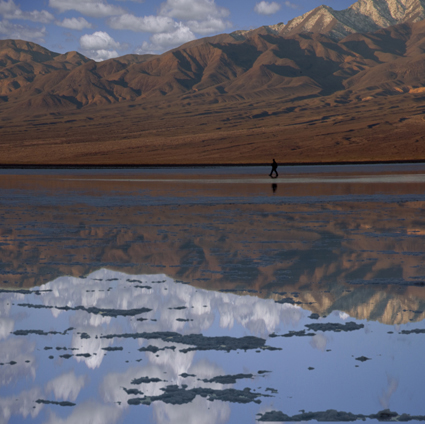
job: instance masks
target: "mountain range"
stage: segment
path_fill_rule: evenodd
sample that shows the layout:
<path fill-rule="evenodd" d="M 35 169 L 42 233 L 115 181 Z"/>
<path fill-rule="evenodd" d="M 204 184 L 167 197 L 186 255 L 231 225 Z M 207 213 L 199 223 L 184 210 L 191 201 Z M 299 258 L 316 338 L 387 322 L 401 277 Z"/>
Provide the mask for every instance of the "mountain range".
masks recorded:
<path fill-rule="evenodd" d="M 425 89 L 425 8 L 422 0 L 360 0 L 346 10 L 336 11 L 327 6 L 322 6 L 287 23 L 245 31 L 224 34 L 193 41 L 160 55 L 128 55 L 100 62 L 96 62 L 76 52 L 61 54 L 52 52 L 36 44 L 20 40 L 0 40 L 0 106 L 3 140 L 13 143 L 22 138 L 22 118 L 18 130 L 9 131 L 11 122 L 19 116 L 41 116 L 40 113 L 69 113 L 74 110 L 92 114 L 95 107 L 122 104 L 127 107 L 146 108 L 151 113 L 160 106 L 157 118 L 159 128 L 163 128 L 162 118 L 166 107 L 168 116 L 180 113 L 183 106 L 194 115 L 201 110 L 203 114 L 227 113 L 229 117 L 234 113 L 244 111 L 251 118 L 265 118 L 303 109 L 312 113 L 312 99 L 320 100 L 323 106 L 344 105 L 396 96 L 400 98 L 396 103 L 422 96 Z M 5 162 L 18 163 L 23 159 L 14 155 Z M 221 127 L 209 122 L 217 131 Z M 39 124 L 49 126 L 49 120 Z M 419 100 L 413 100 L 416 109 Z M 298 103 L 308 100 L 307 105 Z M 406 159 L 417 159 L 411 155 Z M 327 111 L 322 116 L 330 116 Z"/>

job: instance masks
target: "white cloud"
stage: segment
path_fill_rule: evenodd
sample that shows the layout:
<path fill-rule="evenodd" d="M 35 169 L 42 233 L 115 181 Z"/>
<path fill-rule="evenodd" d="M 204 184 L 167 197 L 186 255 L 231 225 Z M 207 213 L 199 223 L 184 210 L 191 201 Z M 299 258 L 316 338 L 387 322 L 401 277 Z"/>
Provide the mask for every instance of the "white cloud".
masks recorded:
<path fill-rule="evenodd" d="M 80 39 L 80 45 L 85 55 L 96 61 L 101 61 L 117 57 L 120 55 L 115 51 L 126 47 L 120 43 L 115 41 L 111 36 L 105 32 L 101 31 L 97 31 L 96 33 L 83 35 Z"/>
<path fill-rule="evenodd" d="M 264 15 L 270 15 L 275 13 L 279 10 L 281 6 L 277 3 L 275 2 L 271 2 L 261 1 L 255 5 L 254 10 L 256 13 Z"/>
<path fill-rule="evenodd" d="M 80 30 L 80 31 L 86 28 L 92 28 L 92 24 L 82 17 L 77 18 L 73 17 L 74 18 L 66 18 L 61 22 L 57 22 L 57 25 L 66 28 L 74 30 Z"/>
<path fill-rule="evenodd" d="M 119 55 L 117 51 L 113 50 L 100 49 L 98 50 L 88 51 L 84 51 L 84 54 L 88 57 L 98 62 L 118 57 Z"/>
<path fill-rule="evenodd" d="M 213 0 L 168 0 L 160 6 L 160 15 L 183 20 L 206 20 L 212 18 L 222 18 L 227 17 L 230 13 L 228 9 L 222 7 L 218 7 Z"/>
<path fill-rule="evenodd" d="M 298 4 L 292 3 L 288 0 L 284 2 L 285 6 L 293 9 L 300 9 L 300 6 Z"/>
<path fill-rule="evenodd" d="M 119 49 L 121 44 L 117 42 L 107 33 L 102 31 L 98 31 L 90 35 L 91 34 L 87 34 L 83 35 L 80 39 L 80 46 L 85 50 L 113 49 Z"/>
<path fill-rule="evenodd" d="M 8 0 L 10 1 L 0 1 L 0 14 L 2 15 L 15 13 L 13 12 L 18 8 L 15 4 L 13 0 Z"/>
<path fill-rule="evenodd" d="M 158 52 L 162 52 L 179 46 L 196 38 L 190 28 L 186 26 L 182 23 L 176 23 L 174 31 L 169 32 L 165 33 L 154 34 L 150 39 L 150 43 L 144 42 L 141 47 L 136 50 L 136 53 L 141 54 Z"/>
<path fill-rule="evenodd" d="M 185 24 L 190 28 L 190 30 L 196 33 L 204 35 L 223 31 L 227 28 L 231 27 L 233 25 L 228 21 L 222 19 L 210 17 L 210 18 L 204 21 L 199 21 L 193 20 L 194 21 L 189 21 Z"/>
<path fill-rule="evenodd" d="M 130 30 L 137 32 L 145 32 L 158 33 L 170 31 L 174 29 L 175 22 L 171 18 L 163 16 L 152 16 L 137 17 L 131 14 L 124 14 L 119 16 L 111 18 L 108 22 L 111 28 L 115 29 L 119 29 Z"/>
<path fill-rule="evenodd" d="M 56 9 L 60 12 L 66 12 L 64 11 L 74 10 L 88 16 L 93 17 L 101 18 L 111 16 L 124 14 L 126 12 L 120 7 L 114 6 L 109 4 L 103 0 L 49 0 L 49 6 Z"/>
<path fill-rule="evenodd" d="M 19 6 L 14 3 L 14 0 L 10 0 L 6 1 L 0 0 L 0 14 L 6 19 L 12 20 L 14 19 L 29 20 L 35 22 L 48 23 L 54 20 L 54 16 L 46 10 L 39 11 L 35 10 L 30 12 L 22 11 Z"/>
<path fill-rule="evenodd" d="M 29 41 L 43 42 L 47 34 L 45 27 L 39 28 L 35 28 L 27 26 L 17 24 L 13 24 L 6 20 L 2 20 L 4 21 L 0 21 L 0 38 L 13 39 L 19 39 Z"/>

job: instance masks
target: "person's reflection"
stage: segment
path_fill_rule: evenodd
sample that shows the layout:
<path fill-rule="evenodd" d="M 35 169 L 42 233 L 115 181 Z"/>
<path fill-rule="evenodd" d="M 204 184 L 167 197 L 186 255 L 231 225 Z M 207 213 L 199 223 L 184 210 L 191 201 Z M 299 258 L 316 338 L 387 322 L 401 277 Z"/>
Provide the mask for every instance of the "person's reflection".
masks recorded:
<path fill-rule="evenodd" d="M 272 185 L 272 189 L 273 193 L 276 193 L 277 189 L 277 187 L 278 187 L 276 183 L 273 183 Z"/>

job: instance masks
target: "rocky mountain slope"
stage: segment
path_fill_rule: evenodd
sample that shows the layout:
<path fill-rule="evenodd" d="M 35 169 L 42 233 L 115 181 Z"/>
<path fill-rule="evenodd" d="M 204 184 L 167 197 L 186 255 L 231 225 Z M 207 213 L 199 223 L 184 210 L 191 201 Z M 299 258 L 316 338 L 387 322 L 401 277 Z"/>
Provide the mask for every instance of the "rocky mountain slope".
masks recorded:
<path fill-rule="evenodd" d="M 0 41 L 0 109 L 10 108 L 14 110 L 73 108 L 168 96 L 182 96 L 219 102 L 226 102 L 241 99 L 276 97 L 292 99 L 302 96 L 326 96 L 340 91 L 352 97 L 363 98 L 373 94 L 387 95 L 421 89 L 425 84 L 425 22 L 402 24 L 366 34 L 352 34 L 337 42 L 325 35 L 312 33 L 287 36 L 268 34 L 255 34 L 239 42 L 230 36 L 206 38 L 189 43 L 159 56 L 145 55 L 129 55 L 97 63 L 75 52 L 57 54 L 32 43 L 16 40 Z"/>
<path fill-rule="evenodd" d="M 352 33 L 364 33 L 376 31 L 381 28 L 385 28 L 402 23 L 413 23 L 421 21 L 425 18 L 425 2 L 422 0 L 359 0 L 345 10 L 335 10 L 331 7 L 323 5 L 317 8 L 289 21 L 286 25 L 282 23 L 276 25 L 263 27 L 263 31 L 284 36 L 308 32 L 325 34 L 335 40 L 339 40 Z M 252 31 L 238 31 L 233 34 L 238 38 L 245 38 L 259 31 L 257 29 Z"/>

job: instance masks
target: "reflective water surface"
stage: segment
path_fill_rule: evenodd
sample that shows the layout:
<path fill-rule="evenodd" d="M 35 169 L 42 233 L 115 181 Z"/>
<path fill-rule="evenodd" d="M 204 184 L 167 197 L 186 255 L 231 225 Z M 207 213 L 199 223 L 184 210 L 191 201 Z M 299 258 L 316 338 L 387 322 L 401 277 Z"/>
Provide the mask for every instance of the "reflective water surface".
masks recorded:
<path fill-rule="evenodd" d="M 135 422 L 174 423 L 214 423 L 304 421 L 425 421 L 423 395 L 425 388 L 423 355 L 425 344 L 425 165 L 397 165 L 279 168 L 279 178 L 269 180 L 267 168 L 214 168 L 119 170 L 5 170 L 0 172 L 0 423 L 130 423 Z"/>

